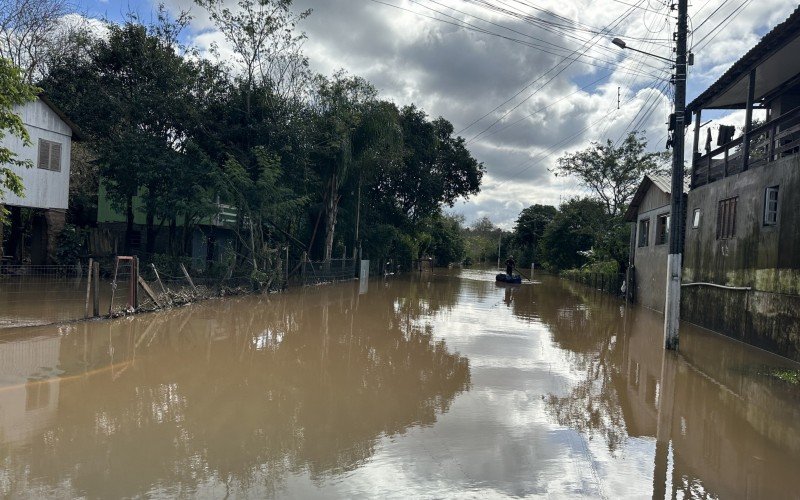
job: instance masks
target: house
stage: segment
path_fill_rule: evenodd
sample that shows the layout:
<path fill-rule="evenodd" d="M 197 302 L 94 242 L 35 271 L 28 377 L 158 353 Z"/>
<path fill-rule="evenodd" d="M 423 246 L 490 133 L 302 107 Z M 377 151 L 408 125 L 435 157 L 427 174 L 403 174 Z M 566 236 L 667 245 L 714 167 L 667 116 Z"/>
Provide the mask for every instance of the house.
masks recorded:
<path fill-rule="evenodd" d="M 153 224 L 155 229 L 152 233 L 153 241 L 148 245 L 147 219 L 144 201 L 140 195 L 132 198 L 133 229 L 126 243 L 127 221 L 125 213 L 114 206 L 110 199 L 104 182 L 100 181 L 98 196 L 97 229 L 90 234 L 90 254 L 97 256 L 117 255 L 126 252 L 136 255 L 145 255 L 149 246 L 154 253 L 168 254 L 170 246 L 169 222 L 154 218 Z M 237 239 L 235 229 L 237 222 L 237 211 L 234 207 L 221 203 L 217 200 L 215 214 L 209 217 L 203 217 L 190 225 L 190 234 L 184 234 L 185 217 L 181 215 L 177 217 L 174 237 L 179 245 L 186 249 L 191 257 L 195 268 L 205 268 L 207 262 L 221 262 L 227 252 L 236 247 Z"/>
<path fill-rule="evenodd" d="M 30 144 L 26 145 L 18 137 L 7 135 L 0 140 L 3 146 L 12 150 L 20 160 L 30 161 L 32 168 L 10 167 L 13 171 L 21 177 L 25 192 L 20 196 L 5 191 L 2 202 L 10 211 L 10 227 L 0 228 L 0 242 L 3 242 L 1 256 L 5 260 L 21 263 L 29 257 L 32 264 L 54 263 L 57 237 L 65 225 L 65 219 L 68 202 L 72 140 L 79 138 L 80 134 L 76 127 L 43 93 L 35 100 L 15 109 L 21 118 L 30 138 Z M 28 221 L 24 221 L 22 209 L 30 209 L 29 243 L 23 240 Z"/>
<path fill-rule="evenodd" d="M 691 184 L 687 199 L 683 262 L 681 314 L 682 319 L 800 361 L 800 188 L 800 58 L 800 12 L 800 7 L 735 63 L 714 83 L 689 104 L 687 110 L 695 114 L 694 145 L 692 157 Z M 699 148 L 701 115 L 704 110 L 745 110 L 741 136 L 702 153 Z M 765 116 L 764 124 L 753 126 L 753 110 Z"/>
<path fill-rule="evenodd" d="M 646 175 L 640 184 L 624 216 L 624 220 L 631 223 L 631 239 L 628 277 L 626 289 L 634 301 L 648 308 L 663 312 L 666 292 L 666 264 L 669 251 L 668 239 L 671 213 L 671 181 L 669 177 L 658 175 Z"/>

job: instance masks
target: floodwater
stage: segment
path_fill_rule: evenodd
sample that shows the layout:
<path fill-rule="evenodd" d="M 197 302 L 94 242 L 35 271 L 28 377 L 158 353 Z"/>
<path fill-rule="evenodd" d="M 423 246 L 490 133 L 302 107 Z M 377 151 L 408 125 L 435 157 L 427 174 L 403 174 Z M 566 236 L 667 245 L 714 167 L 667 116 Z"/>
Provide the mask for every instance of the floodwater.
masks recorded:
<path fill-rule="evenodd" d="M 465 270 L 370 281 L 366 290 L 353 283 L 293 290 L 283 294 L 213 300 L 178 309 L 123 319 L 0 331 L 0 496 L 19 498 L 221 497 L 246 498 L 483 498 L 537 496 L 556 498 L 800 498 L 800 388 L 778 376 L 799 366 L 712 333 L 683 325 L 680 354 L 662 355 L 661 316 L 576 284 L 546 277 L 536 284 L 502 287 L 493 283 L 493 272 Z"/>

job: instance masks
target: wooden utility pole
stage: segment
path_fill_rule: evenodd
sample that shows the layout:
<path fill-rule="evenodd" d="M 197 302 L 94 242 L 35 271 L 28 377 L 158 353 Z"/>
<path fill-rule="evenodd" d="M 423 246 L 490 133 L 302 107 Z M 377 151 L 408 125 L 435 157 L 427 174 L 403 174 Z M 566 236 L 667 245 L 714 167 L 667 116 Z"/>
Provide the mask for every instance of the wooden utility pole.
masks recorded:
<path fill-rule="evenodd" d="M 666 349 L 677 350 L 679 337 L 682 257 L 684 217 L 684 204 L 683 200 L 684 172 L 685 113 L 687 69 L 687 22 L 688 0 L 677 0 L 677 10 L 678 16 L 677 27 L 675 72 L 675 124 L 673 140 L 673 158 L 671 190 L 671 209 L 669 235 L 669 253 L 667 261 L 667 283 L 665 307 L 664 340 Z"/>

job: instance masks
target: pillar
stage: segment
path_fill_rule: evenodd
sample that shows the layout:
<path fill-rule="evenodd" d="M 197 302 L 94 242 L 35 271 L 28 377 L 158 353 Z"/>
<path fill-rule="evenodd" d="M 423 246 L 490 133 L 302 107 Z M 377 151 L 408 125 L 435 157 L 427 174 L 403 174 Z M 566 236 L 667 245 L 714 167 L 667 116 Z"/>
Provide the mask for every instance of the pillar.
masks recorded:
<path fill-rule="evenodd" d="M 47 264 L 53 264 L 57 263 L 56 252 L 58 244 L 58 237 L 64 228 L 66 221 L 66 211 L 62 209 L 47 209 L 44 214 L 46 225 L 46 258 Z"/>

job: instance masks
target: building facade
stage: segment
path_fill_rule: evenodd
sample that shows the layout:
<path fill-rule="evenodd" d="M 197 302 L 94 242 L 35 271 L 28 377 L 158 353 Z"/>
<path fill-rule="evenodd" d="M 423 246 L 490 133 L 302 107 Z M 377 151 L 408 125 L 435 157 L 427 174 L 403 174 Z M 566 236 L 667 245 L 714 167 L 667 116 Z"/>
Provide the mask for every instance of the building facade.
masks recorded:
<path fill-rule="evenodd" d="M 688 194 L 683 262 L 682 319 L 800 361 L 800 203 L 800 58 L 800 11 L 799 7 L 787 20 L 776 27 L 687 107 L 694 115 L 695 132 L 690 190 Z M 716 148 L 707 142 L 704 153 L 700 151 L 702 111 L 711 109 L 741 109 L 745 111 L 744 125 L 737 128 L 738 138 L 724 137 Z"/>
<path fill-rule="evenodd" d="M 52 263 L 55 258 L 56 239 L 64 226 L 68 203 L 72 140 L 77 137 L 77 128 L 43 94 L 39 98 L 16 109 L 29 135 L 30 143 L 26 144 L 18 137 L 7 135 L 1 139 L 2 145 L 16 154 L 18 159 L 29 162 L 32 168 L 10 167 L 22 180 L 24 191 L 21 196 L 6 192 L 2 201 L 10 210 L 11 226 L 1 230 L 0 241 L 4 242 L 2 254 L 5 260 L 20 262 L 29 258 L 32 264 Z M 27 246 L 23 240 L 23 208 L 32 209 L 30 220 L 30 240 Z"/>
<path fill-rule="evenodd" d="M 664 310 L 666 287 L 666 264 L 669 247 L 668 242 L 669 228 L 671 216 L 670 179 L 664 176 L 647 175 L 640 184 L 625 215 L 625 220 L 631 223 L 631 236 L 630 257 L 627 288 L 633 300 L 641 305 L 660 312 Z"/>

